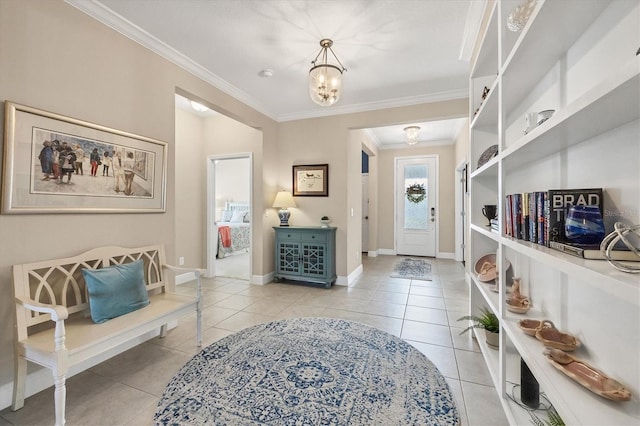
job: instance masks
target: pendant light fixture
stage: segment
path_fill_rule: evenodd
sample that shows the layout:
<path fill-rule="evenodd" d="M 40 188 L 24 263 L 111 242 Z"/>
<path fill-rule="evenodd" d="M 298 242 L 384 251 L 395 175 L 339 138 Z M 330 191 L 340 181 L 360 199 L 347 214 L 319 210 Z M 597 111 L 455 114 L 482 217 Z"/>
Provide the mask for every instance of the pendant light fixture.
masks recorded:
<path fill-rule="evenodd" d="M 413 146 L 411 145 L 415 145 L 418 141 L 418 137 L 420 129 L 420 127 L 418 126 L 409 126 L 405 128 L 404 128 L 407 138 L 407 144 Z"/>
<path fill-rule="evenodd" d="M 313 101 L 322 106 L 330 106 L 336 103 L 339 99 L 341 94 L 342 74 L 346 69 L 337 58 L 331 47 L 333 43 L 329 38 L 320 40 L 321 50 L 312 62 L 312 67 L 309 72 L 309 85 L 310 95 Z M 328 63 L 328 52 L 331 52 L 337 64 Z"/>

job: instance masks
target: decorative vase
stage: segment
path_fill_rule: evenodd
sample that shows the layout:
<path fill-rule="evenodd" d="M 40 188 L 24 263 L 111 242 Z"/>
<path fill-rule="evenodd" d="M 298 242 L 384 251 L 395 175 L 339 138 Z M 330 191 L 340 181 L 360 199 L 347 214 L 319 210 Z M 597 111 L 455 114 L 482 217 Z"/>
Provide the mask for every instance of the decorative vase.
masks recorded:
<path fill-rule="evenodd" d="M 499 333 L 495 332 L 491 332 L 487 330 L 485 330 L 485 338 L 486 342 L 489 346 L 490 347 L 495 348 L 499 348 Z"/>
<path fill-rule="evenodd" d="M 565 222 L 565 234 L 569 242 L 576 244 L 598 244 L 604 239 L 605 231 L 603 220 L 598 206 L 591 206 L 579 205 L 577 206 L 571 206 L 567 215 Z"/>
<path fill-rule="evenodd" d="M 328 228 L 330 223 L 331 223 L 331 219 L 321 219 L 320 222 L 322 223 L 321 227 L 324 228 Z"/>

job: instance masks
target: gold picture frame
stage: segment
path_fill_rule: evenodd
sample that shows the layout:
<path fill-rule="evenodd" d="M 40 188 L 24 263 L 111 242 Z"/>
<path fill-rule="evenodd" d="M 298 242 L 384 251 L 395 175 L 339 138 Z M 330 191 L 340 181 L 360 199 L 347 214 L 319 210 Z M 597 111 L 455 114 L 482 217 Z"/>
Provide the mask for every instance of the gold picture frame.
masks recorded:
<path fill-rule="evenodd" d="M 328 196 L 329 192 L 328 181 L 329 177 L 328 173 L 328 164 L 318 164 L 316 165 L 296 165 L 292 166 L 293 188 L 293 196 Z"/>
<path fill-rule="evenodd" d="M 162 213 L 166 211 L 166 192 L 167 144 L 168 143 L 7 101 L 5 105 L 5 130 L 3 163 L 2 214 L 75 213 Z"/>

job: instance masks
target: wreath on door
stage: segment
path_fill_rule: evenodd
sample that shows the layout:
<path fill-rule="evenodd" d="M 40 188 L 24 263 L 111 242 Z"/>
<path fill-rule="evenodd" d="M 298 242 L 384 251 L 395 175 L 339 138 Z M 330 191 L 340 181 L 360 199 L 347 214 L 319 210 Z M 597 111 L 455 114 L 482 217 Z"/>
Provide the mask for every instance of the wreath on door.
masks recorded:
<path fill-rule="evenodd" d="M 426 197 L 426 189 L 424 184 L 416 184 L 409 185 L 406 190 L 406 194 L 408 201 L 416 204 L 422 202 Z"/>

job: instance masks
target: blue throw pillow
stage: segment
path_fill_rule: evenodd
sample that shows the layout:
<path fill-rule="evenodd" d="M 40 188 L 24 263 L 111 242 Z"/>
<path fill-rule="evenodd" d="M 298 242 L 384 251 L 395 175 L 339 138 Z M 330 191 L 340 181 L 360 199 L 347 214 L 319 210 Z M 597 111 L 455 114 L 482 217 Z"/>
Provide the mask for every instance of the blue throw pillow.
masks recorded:
<path fill-rule="evenodd" d="M 108 320 L 145 307 L 150 303 L 145 285 L 142 259 L 128 264 L 116 265 L 94 270 L 84 268 L 82 272 L 88 291 L 91 316 L 95 323 L 102 323 Z"/>

